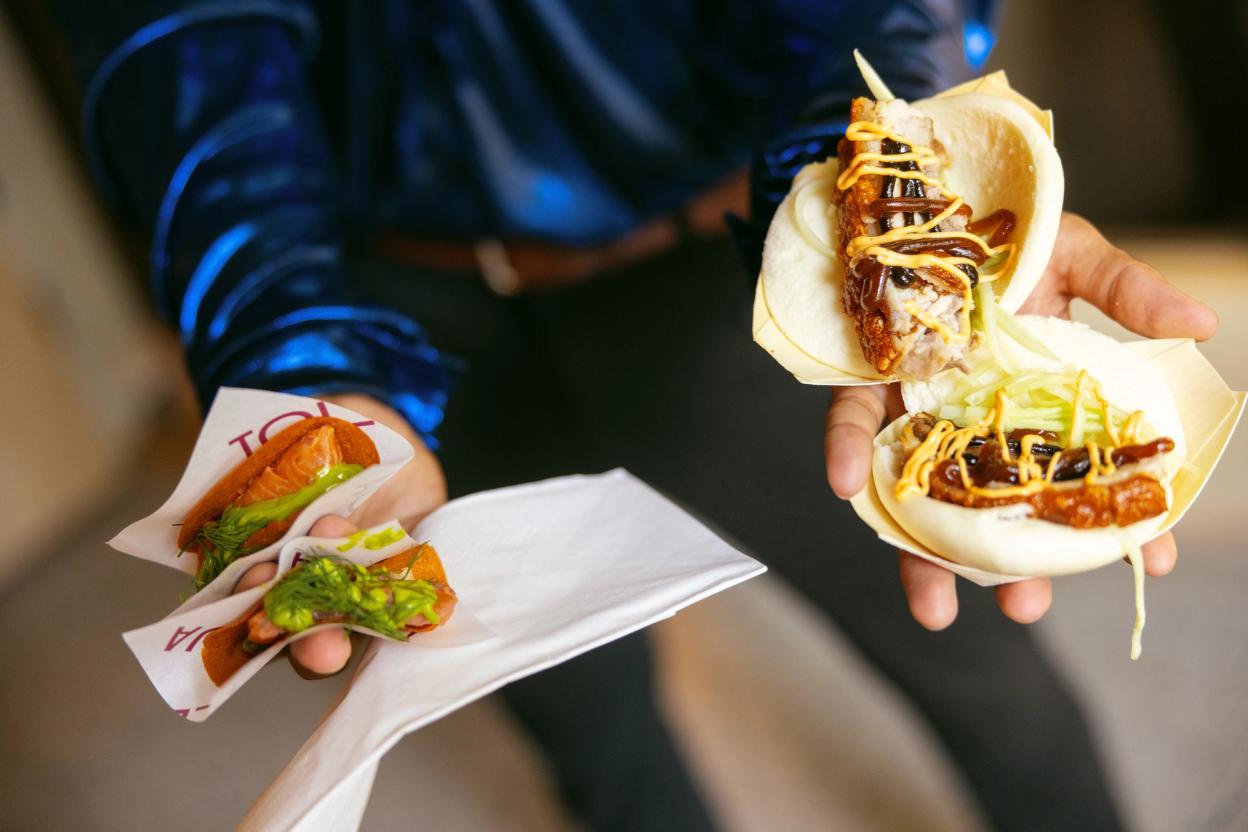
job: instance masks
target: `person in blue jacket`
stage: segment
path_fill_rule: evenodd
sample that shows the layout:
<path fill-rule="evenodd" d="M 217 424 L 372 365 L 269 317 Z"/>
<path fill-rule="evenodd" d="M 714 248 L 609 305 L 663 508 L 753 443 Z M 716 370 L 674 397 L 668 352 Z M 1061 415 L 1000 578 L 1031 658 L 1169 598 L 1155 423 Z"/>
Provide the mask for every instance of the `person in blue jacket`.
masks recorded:
<path fill-rule="evenodd" d="M 679 500 L 765 562 L 833 620 L 929 721 L 997 828 L 1114 830 L 1120 823 L 1077 706 L 1024 627 L 1049 606 L 1048 581 L 1028 581 L 956 599 L 951 573 L 904 555 L 898 594 L 892 556 L 840 501 L 865 482 L 871 438 L 883 418 L 886 387 L 850 388 L 833 398 L 797 384 L 750 342 L 747 319 L 762 230 L 800 166 L 833 153 L 852 96 L 865 92 L 850 55 L 860 47 L 899 97 L 918 98 L 967 78 L 991 42 L 985 2 L 522 0 L 380 0 L 364 3 L 135 0 L 62 5 L 57 13 L 84 80 L 82 123 L 89 159 L 102 189 L 150 241 L 151 296 L 180 336 L 190 373 L 205 405 L 222 384 L 332 396 L 403 431 L 420 450 L 415 462 L 372 503 L 373 516 L 415 519 L 452 494 L 622 464 Z M 637 635 L 505 688 L 501 696 L 546 752 L 570 807 L 593 829 L 704 829 L 714 824 L 653 704 L 649 650 Z M 1144 335 L 1209 337 L 1217 317 L 1107 242 L 1086 221 L 1067 215 L 1050 268 L 1027 308 L 1060 316 L 1073 296 L 1084 297 Z M 351 652 L 344 635 L 303 642 L 293 659 L 309 675 L 339 671 Z M 1149 545 L 1149 572 L 1164 575 L 1176 556 L 1171 537 Z M 725 208 L 751 218 L 735 224 L 746 270 L 722 232 Z M 742 171 L 753 165 L 749 200 Z"/>

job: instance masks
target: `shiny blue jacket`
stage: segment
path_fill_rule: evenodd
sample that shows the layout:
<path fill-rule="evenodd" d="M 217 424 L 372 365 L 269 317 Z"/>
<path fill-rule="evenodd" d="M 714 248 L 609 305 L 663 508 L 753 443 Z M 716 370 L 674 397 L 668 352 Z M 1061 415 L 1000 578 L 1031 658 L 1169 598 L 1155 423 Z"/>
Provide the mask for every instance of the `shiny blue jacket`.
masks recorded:
<path fill-rule="evenodd" d="M 357 2 L 129 2 L 68 3 L 60 15 L 85 81 L 83 126 L 89 159 L 102 187 L 150 239 L 151 286 L 156 305 L 177 328 L 203 402 L 222 384 L 304 392 L 363 391 L 390 402 L 428 437 L 441 419 L 457 363 L 429 345 L 419 324 L 395 310 L 371 305 L 354 291 L 345 252 L 383 231 L 468 240 L 534 238 L 580 245 L 609 240 L 676 206 L 744 164 L 754 160 L 754 234 L 765 222 L 802 164 L 831 153 L 851 97 L 864 91 L 849 51 L 860 47 L 900 97 L 919 97 L 959 80 L 987 54 L 986 1 L 872 2 L 777 0 L 361 0 Z"/>

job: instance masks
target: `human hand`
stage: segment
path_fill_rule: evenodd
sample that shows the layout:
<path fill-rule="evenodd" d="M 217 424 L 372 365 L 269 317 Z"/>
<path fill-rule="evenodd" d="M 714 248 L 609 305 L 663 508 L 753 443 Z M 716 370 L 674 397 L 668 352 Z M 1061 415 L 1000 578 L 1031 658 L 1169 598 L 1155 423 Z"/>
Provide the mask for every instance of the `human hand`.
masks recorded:
<path fill-rule="evenodd" d="M 1215 311 L 1167 283 L 1157 271 L 1109 243 L 1091 223 L 1075 214 L 1065 213 L 1050 261 L 1038 284 L 1019 312 L 1068 318 L 1072 298 L 1084 299 L 1130 330 L 1150 338 L 1189 337 L 1202 341 L 1213 336 L 1218 323 Z M 848 499 L 862 489 L 869 477 L 874 437 L 884 422 L 897 418 L 903 410 L 898 384 L 840 388 L 833 394 L 825 429 L 825 455 L 829 485 L 838 496 Z M 944 568 L 905 552 L 899 552 L 901 581 L 913 617 L 929 630 L 940 630 L 952 624 L 957 614 L 955 575 Z M 1004 615 L 1020 623 L 1031 623 L 1042 617 L 1051 604 L 1051 582 L 1045 577 L 996 586 L 996 599 Z M 1143 545 L 1146 573 L 1154 577 L 1168 574 L 1176 564 L 1177 548 L 1172 534 L 1166 533 Z"/>
<path fill-rule="evenodd" d="M 404 527 L 410 529 L 447 499 L 446 483 L 440 464 L 420 438 L 397 412 L 371 397 L 349 394 L 325 398 L 372 419 L 400 434 L 413 445 L 415 456 L 348 518 L 337 515 L 327 515 L 318 519 L 308 532 L 311 537 L 344 537 L 364 528 L 397 518 Z M 298 674 L 306 679 L 318 679 L 341 672 L 350 658 L 353 646 L 347 629 L 332 628 L 317 632 L 292 644 L 287 652 L 291 663 Z M 276 563 L 264 563 L 253 567 L 243 574 L 233 591 L 237 593 L 269 581 L 277 571 Z"/>

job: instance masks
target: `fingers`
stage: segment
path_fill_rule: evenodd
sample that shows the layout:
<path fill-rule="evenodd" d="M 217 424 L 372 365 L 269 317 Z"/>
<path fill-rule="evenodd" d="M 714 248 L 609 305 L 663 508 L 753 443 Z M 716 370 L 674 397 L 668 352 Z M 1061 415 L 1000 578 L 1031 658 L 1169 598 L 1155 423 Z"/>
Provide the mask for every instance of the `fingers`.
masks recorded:
<path fill-rule="evenodd" d="M 910 612 L 917 622 L 928 630 L 939 631 L 951 625 L 957 616 L 956 576 L 944 568 L 905 552 L 899 552 L 899 567 L 902 586 L 908 601 Z"/>
<path fill-rule="evenodd" d="M 907 597 L 911 614 L 919 624 L 932 631 L 942 630 L 952 624 L 957 615 L 956 576 L 944 568 L 905 552 L 900 552 L 899 565 L 902 585 Z M 1050 579 L 1038 578 L 998 586 L 994 591 L 1002 613 L 1015 622 L 1029 624 L 1039 620 L 1050 608 L 1052 596 Z"/>
<path fill-rule="evenodd" d="M 236 594 L 257 586 L 271 579 L 277 571 L 277 563 L 269 562 L 256 565 L 247 570 L 235 585 L 234 592 Z"/>
<path fill-rule="evenodd" d="M 1028 624 L 1038 621 L 1048 610 L 1051 605 L 1052 595 L 1051 581 L 1045 577 L 998 586 L 995 591 L 999 607 L 1006 616 L 1019 623 Z M 1169 574 L 1174 568 L 1177 558 L 1177 547 L 1172 534 L 1166 533 L 1142 546 L 1146 573 L 1151 576 L 1158 577 Z"/>
<path fill-rule="evenodd" d="M 324 515 L 309 529 L 308 536 L 319 537 L 346 537 L 358 531 L 358 527 L 353 522 L 339 515 Z"/>
<path fill-rule="evenodd" d="M 1169 284 L 1159 272 L 1109 243 L 1090 222 L 1068 213 L 1062 220 L 1062 243 L 1055 257 L 1060 258 L 1059 269 L 1065 272 L 1070 293 L 1090 302 L 1107 315 L 1134 332 L 1152 338 L 1187 337 L 1204 340 L 1214 336 L 1219 320 L 1213 309 Z"/>
<path fill-rule="evenodd" d="M 1167 575 L 1173 570 L 1177 560 L 1177 546 L 1173 534 L 1168 532 L 1143 545 L 1142 549 L 1144 557 L 1146 573 L 1150 576 L 1158 577 Z"/>
<path fill-rule="evenodd" d="M 885 416 L 886 387 L 882 385 L 841 388 L 835 392 L 827 416 L 825 431 L 825 458 L 829 485 L 840 498 L 851 498 L 865 485 L 871 462 L 873 440 Z"/>
<path fill-rule="evenodd" d="M 291 645 L 288 652 L 291 663 L 297 673 L 304 678 L 311 679 L 320 678 L 340 672 L 351 657 L 351 645 L 347 632 L 342 629 L 335 628 L 315 633 Z M 236 584 L 235 593 L 241 592 L 259 585 L 271 579 L 277 570 L 277 564 L 270 562 L 260 564 L 249 569 Z M 331 515 L 320 520 L 313 527 L 313 536 L 342 536 L 339 532 L 341 525 L 333 521 L 347 522 L 342 518 Z M 326 531 L 316 529 L 323 524 Z"/>
<path fill-rule="evenodd" d="M 368 395 L 347 393 L 328 396 L 327 399 L 374 420 L 396 432 L 410 443 L 414 452 L 413 458 L 395 475 L 384 484 L 353 513 L 351 519 L 361 527 L 370 527 L 395 518 L 406 528 L 412 528 L 427 515 L 447 500 L 446 480 L 439 461 L 404 417 L 390 406 Z"/>
<path fill-rule="evenodd" d="M 326 515 L 316 522 L 309 531 L 309 536 L 324 537 L 343 537 L 348 536 L 358 530 L 356 526 L 345 518 L 337 515 Z M 237 582 L 233 592 L 236 594 L 255 587 L 269 580 L 276 574 L 277 564 L 273 562 L 259 564 L 248 569 Z"/>
<path fill-rule="evenodd" d="M 333 628 L 317 632 L 291 645 L 288 652 L 291 665 L 300 676 L 306 679 L 316 679 L 335 674 L 342 670 L 350 658 L 352 649 L 348 631 L 343 628 Z"/>
<path fill-rule="evenodd" d="M 351 644 L 347 630 L 335 628 L 318 632 L 292 644 L 288 652 L 291 664 L 299 675 L 308 679 L 322 678 L 340 672 L 351 657 Z M 324 537 L 345 537 L 357 531 L 357 527 L 345 518 L 335 515 L 326 515 L 318 520 L 309 531 L 309 536 Z M 271 579 L 276 573 L 277 563 L 269 562 L 256 565 L 245 572 L 236 585 L 234 592 L 238 593 L 259 585 Z"/>
<path fill-rule="evenodd" d="M 1014 621 L 1023 624 L 1029 624 L 1038 621 L 1048 610 L 1051 604 L 1052 596 L 1051 581 L 1047 578 L 1036 578 L 1002 585 L 995 588 L 997 602 L 1003 614 Z"/>

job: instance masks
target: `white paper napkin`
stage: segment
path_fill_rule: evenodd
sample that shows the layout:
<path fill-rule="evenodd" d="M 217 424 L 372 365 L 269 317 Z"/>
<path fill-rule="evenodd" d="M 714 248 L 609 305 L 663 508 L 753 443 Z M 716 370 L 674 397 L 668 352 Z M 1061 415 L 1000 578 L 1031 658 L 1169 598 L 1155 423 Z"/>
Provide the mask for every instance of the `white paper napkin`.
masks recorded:
<path fill-rule="evenodd" d="M 425 649 L 418 638 L 406 643 L 372 640 L 342 700 L 249 811 L 239 827 L 246 830 L 354 829 L 362 816 L 378 761 L 401 737 L 511 682 L 552 666 L 674 614 L 677 610 L 765 571 L 765 567 L 731 548 L 697 521 L 626 472 L 619 470 L 602 475 L 568 477 L 468 496 L 443 506 L 419 525 L 412 536 L 432 543 L 442 556 L 452 586 L 495 637 L 446 649 Z"/>

